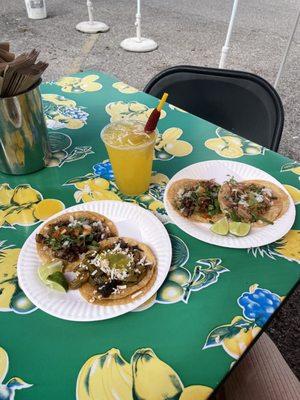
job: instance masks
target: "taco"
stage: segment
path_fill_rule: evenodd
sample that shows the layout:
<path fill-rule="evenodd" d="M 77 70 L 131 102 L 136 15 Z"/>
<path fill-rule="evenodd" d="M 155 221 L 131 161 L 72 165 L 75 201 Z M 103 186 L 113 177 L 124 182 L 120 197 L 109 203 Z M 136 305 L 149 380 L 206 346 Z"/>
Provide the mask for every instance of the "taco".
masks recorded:
<path fill-rule="evenodd" d="M 75 269 L 76 276 L 75 280 L 70 283 L 70 288 L 74 289 L 79 288 L 81 295 L 92 304 L 103 305 L 126 304 L 143 295 L 152 287 L 157 275 L 157 265 L 155 256 L 149 247 L 144 244 L 129 238 L 121 237 L 115 237 L 102 241 L 100 245 L 100 250 L 88 252 L 83 260 Z"/>
<path fill-rule="evenodd" d="M 214 222 L 222 217 L 218 199 L 218 194 L 221 186 L 213 179 L 208 180 L 182 179 L 173 183 L 170 187 L 167 193 L 167 199 L 175 210 L 182 216 L 191 220 L 201 222 Z"/>
<path fill-rule="evenodd" d="M 103 240 L 118 234 L 116 227 L 109 219 L 102 215 L 94 212 L 86 211 L 78 211 L 63 214 L 51 220 L 45 224 L 36 236 L 37 253 L 43 262 L 50 262 L 55 259 L 63 260 L 66 271 L 70 271 L 80 262 L 83 255 L 92 248 L 99 248 L 99 242 Z"/>
<path fill-rule="evenodd" d="M 275 184 L 264 180 L 249 180 L 238 182 L 233 178 L 223 184 L 219 193 L 219 201 L 221 209 L 232 221 L 237 221 L 249 223 L 253 226 L 260 227 L 273 223 L 276 219 L 281 217 L 288 209 L 289 205 L 289 198 L 287 194 Z"/>

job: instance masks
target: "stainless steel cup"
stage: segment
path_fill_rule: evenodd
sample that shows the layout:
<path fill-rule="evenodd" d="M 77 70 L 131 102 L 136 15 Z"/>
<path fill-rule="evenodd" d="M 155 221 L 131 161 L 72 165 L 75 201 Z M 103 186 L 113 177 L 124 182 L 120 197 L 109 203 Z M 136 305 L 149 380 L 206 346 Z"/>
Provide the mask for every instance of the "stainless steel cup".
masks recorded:
<path fill-rule="evenodd" d="M 41 96 L 39 88 L 40 81 L 37 86 L 25 93 L 12 97 L 0 98 L 0 171 L 7 174 L 18 175 L 32 173 L 45 167 L 45 160 L 50 154 L 50 146 L 48 140 L 46 123 L 45 122 Z"/>

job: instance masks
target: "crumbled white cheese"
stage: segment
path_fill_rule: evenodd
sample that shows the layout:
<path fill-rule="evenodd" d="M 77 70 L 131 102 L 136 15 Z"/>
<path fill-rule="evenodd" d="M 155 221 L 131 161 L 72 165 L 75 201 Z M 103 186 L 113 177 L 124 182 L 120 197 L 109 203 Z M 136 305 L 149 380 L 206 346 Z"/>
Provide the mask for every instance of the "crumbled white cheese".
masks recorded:
<path fill-rule="evenodd" d="M 245 207 L 249 207 L 249 205 L 246 200 L 240 199 L 242 200 L 239 200 L 238 204 L 244 206 Z"/>
<path fill-rule="evenodd" d="M 64 247 L 69 247 L 67 246 L 71 243 L 69 242 L 71 241 L 65 240 L 62 245 Z"/>
<path fill-rule="evenodd" d="M 146 256 L 143 256 L 137 264 L 138 265 L 143 265 L 146 260 Z"/>
<path fill-rule="evenodd" d="M 127 288 L 127 285 L 118 285 L 117 288 L 121 290 L 123 290 Z"/>
<path fill-rule="evenodd" d="M 98 227 L 102 228 L 102 222 L 100 221 L 96 221 L 92 223 L 93 228 L 94 227 Z"/>
<path fill-rule="evenodd" d="M 148 266 L 152 265 L 153 264 L 149 261 L 148 261 L 143 265 Z"/>
<path fill-rule="evenodd" d="M 259 203 L 263 202 L 264 200 L 264 196 L 260 194 L 256 194 L 255 196 L 255 200 Z"/>
<path fill-rule="evenodd" d="M 273 193 L 271 189 L 268 188 L 264 188 L 260 191 L 263 191 L 261 192 L 271 197 L 273 196 Z"/>

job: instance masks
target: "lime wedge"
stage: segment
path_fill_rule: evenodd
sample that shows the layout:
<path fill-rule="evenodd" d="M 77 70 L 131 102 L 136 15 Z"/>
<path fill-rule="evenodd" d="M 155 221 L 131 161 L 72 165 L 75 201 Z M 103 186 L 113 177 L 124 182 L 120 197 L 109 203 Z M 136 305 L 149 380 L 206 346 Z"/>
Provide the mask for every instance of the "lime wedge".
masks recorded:
<path fill-rule="evenodd" d="M 234 235 L 237 236 L 241 237 L 245 236 L 249 233 L 251 226 L 249 223 L 237 222 L 230 222 L 229 225 L 229 232 Z"/>
<path fill-rule="evenodd" d="M 226 217 L 223 217 L 223 218 L 219 220 L 210 227 L 210 230 L 215 233 L 224 236 L 228 234 L 229 230 L 229 226 L 228 221 Z"/>
<path fill-rule="evenodd" d="M 68 289 L 68 284 L 67 280 L 64 275 L 61 271 L 57 271 L 48 276 L 47 281 L 47 285 L 52 289 L 62 292 L 66 292 Z"/>
<path fill-rule="evenodd" d="M 47 281 L 48 276 L 52 274 L 57 271 L 62 272 L 63 268 L 63 263 L 60 261 L 54 261 L 54 262 L 43 264 L 38 268 L 38 273 L 39 277 L 44 284 L 45 284 L 49 283 Z"/>

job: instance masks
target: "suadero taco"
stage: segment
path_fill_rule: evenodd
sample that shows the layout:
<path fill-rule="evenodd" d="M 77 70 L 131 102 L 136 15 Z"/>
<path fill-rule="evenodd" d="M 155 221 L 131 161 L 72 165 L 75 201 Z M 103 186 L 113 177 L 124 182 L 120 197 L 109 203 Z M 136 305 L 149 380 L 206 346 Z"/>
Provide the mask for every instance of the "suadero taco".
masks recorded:
<path fill-rule="evenodd" d="M 214 222 L 222 217 L 218 198 L 218 194 L 221 186 L 213 179 L 208 180 L 182 179 L 173 183 L 170 187 L 167 194 L 167 199 L 175 210 L 182 216 L 191 220 L 199 222 Z"/>
<path fill-rule="evenodd" d="M 270 182 L 262 180 L 250 180 L 238 182 L 233 178 L 223 184 L 218 195 L 219 202 L 222 212 L 233 221 L 251 223 L 252 226 L 261 227 L 272 223 L 280 217 L 288 210 L 289 204 L 289 199 L 286 193 L 276 185 Z"/>

